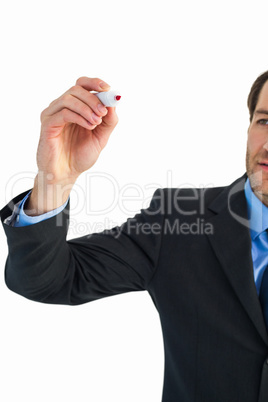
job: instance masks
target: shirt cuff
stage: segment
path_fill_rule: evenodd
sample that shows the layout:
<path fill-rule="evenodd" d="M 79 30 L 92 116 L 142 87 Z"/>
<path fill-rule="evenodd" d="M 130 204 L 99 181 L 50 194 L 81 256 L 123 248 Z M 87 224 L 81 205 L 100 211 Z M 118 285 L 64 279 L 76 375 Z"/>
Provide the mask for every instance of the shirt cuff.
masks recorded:
<path fill-rule="evenodd" d="M 63 205 L 53 210 L 43 214 L 36 216 L 30 216 L 25 214 L 23 209 L 25 203 L 27 199 L 31 193 L 31 190 L 20 202 L 15 205 L 13 213 L 10 217 L 6 218 L 5 223 L 11 226 L 18 227 L 22 227 L 31 225 L 42 221 L 50 218 L 60 213 L 66 206 L 69 200 L 69 197 L 67 200 Z"/>

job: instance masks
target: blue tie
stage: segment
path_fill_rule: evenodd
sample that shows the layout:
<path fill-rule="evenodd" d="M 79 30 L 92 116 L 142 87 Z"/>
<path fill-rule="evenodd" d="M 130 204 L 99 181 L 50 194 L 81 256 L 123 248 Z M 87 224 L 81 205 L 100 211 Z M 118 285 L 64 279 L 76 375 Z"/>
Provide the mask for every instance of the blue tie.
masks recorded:
<path fill-rule="evenodd" d="M 259 296 L 260 303 L 262 307 L 264 317 L 266 325 L 266 326 L 268 332 L 268 267 L 266 267 L 266 268 L 263 275 L 260 289 Z M 263 232 L 263 234 L 267 235 L 267 232 Z"/>

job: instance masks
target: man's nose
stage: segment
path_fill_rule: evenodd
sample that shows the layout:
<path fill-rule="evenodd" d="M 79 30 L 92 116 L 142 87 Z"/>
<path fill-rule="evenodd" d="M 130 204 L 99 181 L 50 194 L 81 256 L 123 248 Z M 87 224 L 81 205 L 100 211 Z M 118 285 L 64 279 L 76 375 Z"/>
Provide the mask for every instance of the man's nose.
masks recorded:
<path fill-rule="evenodd" d="M 263 147 L 267 152 L 268 150 L 268 138 L 267 140 L 263 146 Z"/>

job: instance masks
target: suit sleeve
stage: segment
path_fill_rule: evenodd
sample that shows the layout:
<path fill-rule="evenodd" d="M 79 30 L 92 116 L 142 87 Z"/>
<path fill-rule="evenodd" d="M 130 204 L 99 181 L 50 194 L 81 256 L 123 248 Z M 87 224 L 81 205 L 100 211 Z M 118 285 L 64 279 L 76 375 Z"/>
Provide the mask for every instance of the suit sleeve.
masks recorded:
<path fill-rule="evenodd" d="M 5 267 L 5 282 L 9 289 L 31 300 L 45 303 L 75 305 L 81 304 L 109 296 L 132 291 L 146 290 L 156 270 L 160 251 L 164 217 L 162 201 L 163 195 L 163 189 L 156 189 L 148 208 L 144 209 L 121 225 L 111 229 L 67 241 L 69 217 L 69 202 L 59 214 L 43 221 L 26 227 L 13 227 L 3 223 L 5 219 L 12 211 L 12 207 L 25 193 L 15 198 L 0 211 L 3 227 L 7 238 L 8 248 L 8 254 Z"/>

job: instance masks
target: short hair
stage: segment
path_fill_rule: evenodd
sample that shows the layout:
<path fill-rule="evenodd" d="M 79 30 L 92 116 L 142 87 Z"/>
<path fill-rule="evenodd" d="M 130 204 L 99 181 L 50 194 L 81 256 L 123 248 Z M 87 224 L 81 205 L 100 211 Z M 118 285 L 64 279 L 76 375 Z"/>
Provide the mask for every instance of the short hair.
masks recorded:
<path fill-rule="evenodd" d="M 250 116 L 250 122 L 251 122 L 253 117 L 260 93 L 265 83 L 268 79 L 268 71 L 267 71 L 258 76 L 258 77 L 253 84 L 250 91 L 249 96 L 248 94 L 247 105 L 249 110 Z"/>

